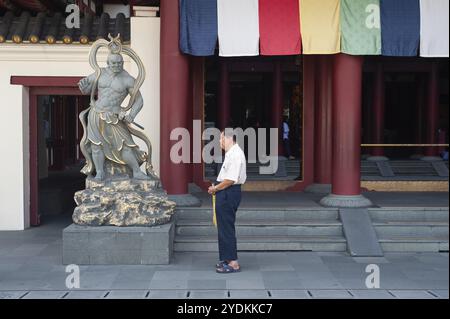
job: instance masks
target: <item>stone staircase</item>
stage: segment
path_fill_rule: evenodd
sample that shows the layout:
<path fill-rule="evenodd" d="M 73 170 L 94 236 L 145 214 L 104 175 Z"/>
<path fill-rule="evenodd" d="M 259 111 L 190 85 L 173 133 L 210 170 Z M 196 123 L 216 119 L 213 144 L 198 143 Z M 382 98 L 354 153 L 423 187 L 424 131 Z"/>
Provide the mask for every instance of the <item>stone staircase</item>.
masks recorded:
<path fill-rule="evenodd" d="M 429 252 L 448 251 L 449 247 L 449 207 L 437 208 L 400 208 L 369 208 L 369 213 L 380 243 L 384 252 Z"/>
<path fill-rule="evenodd" d="M 238 250 L 245 251 L 346 251 L 347 245 L 342 226 L 337 209 L 321 208 L 281 209 L 259 209 L 241 208 L 238 212 L 236 224 L 236 229 L 238 240 Z M 179 252 L 186 251 L 202 251 L 217 252 L 217 231 L 212 224 L 212 208 L 178 208 L 176 214 L 176 231 L 174 245 L 174 250 Z"/>
<path fill-rule="evenodd" d="M 372 161 L 361 160 L 361 180 L 365 181 L 378 180 L 408 181 L 409 180 L 443 181 L 448 180 L 448 161 L 443 162 L 442 170 L 446 172 L 440 174 L 432 162 L 428 162 L 420 160 L 391 160 L 383 164 L 389 167 L 394 176 L 385 176 L 377 163 Z M 286 160 L 284 163 L 286 174 L 285 176 L 269 175 L 259 175 L 259 167 L 267 164 L 255 163 L 247 163 L 247 172 L 248 180 L 252 181 L 265 180 L 294 180 L 300 175 L 301 169 L 301 161 L 297 159 L 295 160 Z M 213 181 L 217 175 L 220 168 L 220 163 L 216 173 L 215 168 L 216 164 L 205 164 L 205 175 L 207 179 Z"/>
<path fill-rule="evenodd" d="M 343 232 L 343 228 L 338 209 L 330 208 L 287 208 L 283 209 L 247 208 L 241 208 L 238 212 L 236 227 L 239 251 L 347 251 L 347 241 Z M 383 252 L 430 252 L 449 251 L 449 207 L 426 208 L 420 207 L 391 207 L 387 208 L 368 208 L 369 214 Z M 212 210 L 209 206 L 199 208 L 178 208 L 175 216 L 176 224 L 174 250 L 180 252 L 188 251 L 193 252 L 198 251 L 217 252 L 217 231 L 212 224 Z"/>
<path fill-rule="evenodd" d="M 435 162 L 430 162 L 419 160 L 392 160 L 382 163 L 380 163 L 364 160 L 361 163 L 361 180 L 382 180 L 405 181 L 443 181 L 448 180 L 448 161 L 442 161 L 441 163 Z M 384 170 L 393 174 L 391 175 L 385 175 L 382 169 L 381 170 L 379 164 L 383 164 L 389 170 Z M 437 167 L 438 163 L 442 166 Z"/>
<path fill-rule="evenodd" d="M 284 161 L 284 164 L 286 175 L 278 176 L 275 174 L 268 175 L 268 174 L 261 175 L 259 172 L 260 166 L 267 166 L 267 164 L 258 163 L 247 163 L 247 179 L 252 181 L 267 180 L 293 180 L 300 176 L 301 169 L 301 165 L 300 160 L 296 159 L 297 160 L 288 160 Z M 217 173 L 216 175 L 215 166 L 217 164 L 205 164 L 205 175 L 208 180 L 214 180 L 218 173 L 220 169 L 220 163 L 217 167 Z"/>

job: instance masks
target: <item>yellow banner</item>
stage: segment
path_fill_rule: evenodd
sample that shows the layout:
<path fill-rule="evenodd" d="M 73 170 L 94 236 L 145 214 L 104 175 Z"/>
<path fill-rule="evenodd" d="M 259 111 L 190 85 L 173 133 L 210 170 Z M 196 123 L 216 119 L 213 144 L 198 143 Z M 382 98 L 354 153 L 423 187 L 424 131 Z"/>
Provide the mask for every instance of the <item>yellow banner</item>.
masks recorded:
<path fill-rule="evenodd" d="M 300 0 L 300 25 L 303 50 L 303 54 L 334 54 L 340 52 L 340 0 Z"/>

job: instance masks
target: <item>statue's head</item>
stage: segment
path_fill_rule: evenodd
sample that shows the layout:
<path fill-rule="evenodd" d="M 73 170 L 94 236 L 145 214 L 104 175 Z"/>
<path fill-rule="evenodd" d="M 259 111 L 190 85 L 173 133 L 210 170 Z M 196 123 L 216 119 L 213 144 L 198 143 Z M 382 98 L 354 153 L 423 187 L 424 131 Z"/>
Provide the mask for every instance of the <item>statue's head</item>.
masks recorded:
<path fill-rule="evenodd" d="M 108 56 L 107 60 L 107 64 L 110 69 L 115 73 L 119 73 L 123 71 L 123 58 L 121 54 L 119 53 L 110 53 Z"/>

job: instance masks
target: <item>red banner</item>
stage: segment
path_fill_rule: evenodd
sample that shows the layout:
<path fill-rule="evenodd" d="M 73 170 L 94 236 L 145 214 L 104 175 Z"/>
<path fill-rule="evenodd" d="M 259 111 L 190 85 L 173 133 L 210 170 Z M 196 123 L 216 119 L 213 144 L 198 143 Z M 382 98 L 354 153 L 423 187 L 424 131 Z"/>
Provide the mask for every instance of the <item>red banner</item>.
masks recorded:
<path fill-rule="evenodd" d="M 289 55 L 300 54 L 301 50 L 300 25 L 299 18 L 299 0 L 259 0 L 259 18 L 260 40 L 260 55 Z"/>

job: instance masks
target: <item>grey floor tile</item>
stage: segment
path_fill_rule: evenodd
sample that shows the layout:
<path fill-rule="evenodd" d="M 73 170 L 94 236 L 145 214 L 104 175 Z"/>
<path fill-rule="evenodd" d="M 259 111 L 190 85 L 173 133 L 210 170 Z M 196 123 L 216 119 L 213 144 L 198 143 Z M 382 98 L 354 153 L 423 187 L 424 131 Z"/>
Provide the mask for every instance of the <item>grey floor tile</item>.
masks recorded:
<path fill-rule="evenodd" d="M 272 298 L 281 299 L 309 299 L 312 297 L 308 294 L 307 290 L 270 290 L 270 295 L 271 293 Z"/>
<path fill-rule="evenodd" d="M 27 243 L 19 246 L 12 251 L 9 255 L 10 256 L 15 256 L 19 257 L 22 256 L 34 256 L 39 255 L 41 251 L 48 247 L 48 244 L 39 244 Z M 32 242 L 36 242 L 35 238 Z"/>
<path fill-rule="evenodd" d="M 149 294 L 149 290 L 112 290 L 106 297 L 106 299 L 144 299 Z"/>
<path fill-rule="evenodd" d="M 135 279 L 133 280 L 123 279 L 119 277 L 110 285 L 109 289 L 113 290 L 117 289 L 119 290 L 126 289 L 124 290 L 137 289 L 141 290 L 144 289 L 149 289 L 151 281 L 146 279 L 141 280 Z"/>
<path fill-rule="evenodd" d="M 295 271 L 294 267 L 292 265 L 288 264 L 265 264 L 259 266 L 260 271 Z"/>
<path fill-rule="evenodd" d="M 440 298 L 445 299 L 449 299 L 449 291 L 448 289 L 446 290 L 431 290 L 431 294 L 432 293 Z"/>
<path fill-rule="evenodd" d="M 67 294 L 67 291 L 31 291 L 21 299 L 60 299 L 65 295 Z"/>
<path fill-rule="evenodd" d="M 298 278 L 296 279 L 286 279 L 281 278 L 281 279 L 272 278 L 270 279 L 263 279 L 264 285 L 265 288 L 269 290 L 274 289 L 303 289 L 304 287 L 302 282 Z"/>
<path fill-rule="evenodd" d="M 182 289 L 187 289 L 187 279 L 183 279 L 163 280 L 157 280 L 153 279 L 150 283 L 149 287 L 152 291 L 154 289 L 158 290 L 173 289 L 177 290 Z"/>
<path fill-rule="evenodd" d="M 320 299 L 349 299 L 353 298 L 351 294 L 348 291 L 344 290 L 309 290 L 313 298 Z"/>
<path fill-rule="evenodd" d="M 190 289 L 226 289 L 226 280 L 194 280 L 192 279 L 187 281 L 187 288 Z"/>
<path fill-rule="evenodd" d="M 356 263 L 367 264 L 365 265 L 372 264 L 382 264 L 389 263 L 389 261 L 384 257 L 352 257 L 352 258 Z"/>
<path fill-rule="evenodd" d="M 189 299 L 224 299 L 228 298 L 228 290 L 190 290 Z"/>
<path fill-rule="evenodd" d="M 28 292 L 26 291 L 0 291 L 0 299 L 18 299 L 25 295 Z"/>
<path fill-rule="evenodd" d="M 152 281 L 155 280 L 157 281 L 162 280 L 175 280 L 179 279 L 182 280 L 186 280 L 190 274 L 190 271 L 156 271 L 152 277 Z"/>
<path fill-rule="evenodd" d="M 353 289 L 349 292 L 355 297 L 353 298 L 362 299 L 391 299 L 396 298 L 386 290 L 372 289 L 363 289 L 359 290 Z"/>
<path fill-rule="evenodd" d="M 216 273 L 215 268 L 214 266 L 214 268 L 206 270 L 194 270 L 190 271 L 187 277 L 188 279 L 199 280 L 205 279 L 212 280 L 223 280 L 231 277 L 226 274 L 220 274 Z M 238 274 L 234 273 L 233 276 Z"/>
<path fill-rule="evenodd" d="M 230 290 L 230 298 L 235 299 L 266 299 L 270 298 L 270 297 L 267 290 Z"/>
<path fill-rule="evenodd" d="M 226 288 L 229 289 L 250 289 L 248 290 L 257 289 L 265 289 L 264 281 L 260 278 L 252 278 L 250 279 L 230 279 L 226 280 Z"/>
<path fill-rule="evenodd" d="M 93 289 L 100 289 L 105 290 L 110 289 L 114 281 L 117 279 L 118 275 L 117 273 L 108 274 L 108 273 L 97 275 L 90 273 L 88 274 L 80 274 L 80 288 L 88 290 Z"/>
<path fill-rule="evenodd" d="M 150 290 L 150 292 L 147 298 L 154 299 L 187 299 L 188 290 L 163 290 L 153 289 L 155 290 Z"/>
<path fill-rule="evenodd" d="M 403 299 L 437 299 L 433 295 L 429 293 L 425 290 L 390 290 L 390 291 L 396 298 Z"/>
<path fill-rule="evenodd" d="M 108 292 L 109 291 L 101 290 L 100 291 L 94 290 L 72 290 L 63 298 L 66 299 L 103 299 Z"/>
<path fill-rule="evenodd" d="M 340 286 L 346 289 L 367 289 L 367 287 L 365 281 L 357 278 L 339 278 L 337 279 L 340 284 Z"/>

